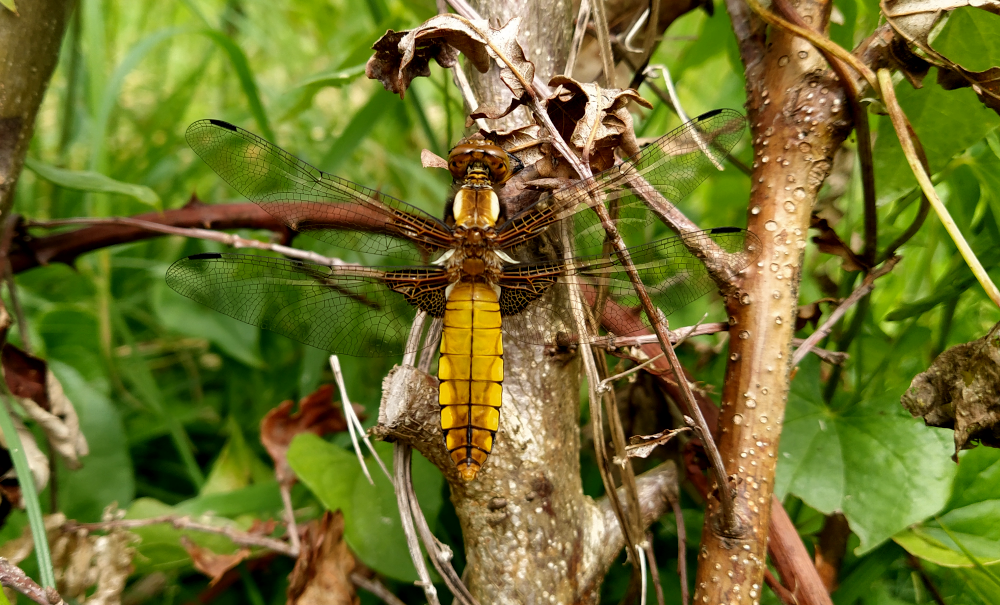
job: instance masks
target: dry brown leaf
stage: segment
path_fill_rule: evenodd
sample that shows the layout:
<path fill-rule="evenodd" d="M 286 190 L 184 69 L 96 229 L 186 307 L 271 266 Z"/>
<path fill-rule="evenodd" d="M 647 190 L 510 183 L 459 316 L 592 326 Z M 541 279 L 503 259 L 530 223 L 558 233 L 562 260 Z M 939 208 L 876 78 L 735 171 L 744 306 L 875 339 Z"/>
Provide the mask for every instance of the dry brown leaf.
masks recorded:
<path fill-rule="evenodd" d="M 898 67 L 917 88 L 927 71 L 927 61 L 939 68 L 938 79 L 943 88 L 950 90 L 970 86 L 985 105 L 1000 113 L 1000 67 L 995 67 L 979 72 L 968 70 L 932 48 L 929 37 L 944 17 L 952 10 L 965 7 L 976 8 L 1000 15 L 1000 1 L 994 0 L 886 0 L 883 13 L 899 37 L 914 48 L 893 46 L 893 55 Z M 926 60 L 915 53 L 917 49 L 926 55 Z"/>
<path fill-rule="evenodd" d="M 629 103 L 633 101 L 647 108 L 653 107 L 633 89 L 605 89 L 593 83 L 582 83 L 565 76 L 556 76 L 548 83 L 554 87 L 559 87 L 549 101 L 547 110 L 560 134 L 572 145 L 589 156 L 592 169 L 598 172 L 614 165 L 614 149 L 620 147 L 624 156 L 629 157 L 639 152 L 639 147 L 634 133 L 632 117 L 628 110 Z"/>
<path fill-rule="evenodd" d="M 251 552 L 248 548 L 242 548 L 235 553 L 229 554 L 219 554 L 196 544 L 185 536 L 181 536 L 181 543 L 191 558 L 194 566 L 197 570 L 210 578 L 209 586 L 213 586 L 221 580 L 226 573 L 234 568 L 250 556 Z"/>
<path fill-rule="evenodd" d="M 516 99 L 523 99 L 534 76 L 534 65 L 526 59 L 524 52 L 516 39 L 520 18 L 515 18 L 499 29 L 493 29 L 485 19 L 469 20 L 454 14 L 438 14 L 414 29 L 402 32 L 388 31 L 373 47 L 376 51 L 366 66 L 366 77 L 379 80 L 387 90 L 403 96 L 414 77 L 430 75 L 429 62 L 433 57 L 442 67 L 453 67 L 459 51 L 464 54 L 478 71 L 484 73 L 489 70 L 491 57 L 498 64 L 501 78 Z"/>
<path fill-rule="evenodd" d="M 843 259 L 842 268 L 847 271 L 860 271 L 866 268 L 865 264 L 838 235 L 829 225 L 826 219 L 819 219 L 813 216 L 810 227 L 819 230 L 820 234 L 812 238 L 813 243 L 817 244 L 819 251 L 838 256 Z"/>
<path fill-rule="evenodd" d="M 974 441 L 990 447 L 1000 447 L 1000 324 L 996 324 L 984 338 L 950 348 L 939 355 L 926 371 L 916 376 L 901 400 L 902 405 L 914 416 L 922 417 L 927 425 L 953 429 L 956 461 L 958 451 L 975 447 Z"/>
<path fill-rule="evenodd" d="M 437 168 L 448 169 L 448 164 L 447 160 L 437 155 L 433 152 L 427 149 L 423 149 L 421 152 L 421 159 L 422 167 L 427 168 Z"/>
<path fill-rule="evenodd" d="M 332 513 L 327 511 L 320 520 L 312 522 L 304 528 L 300 555 L 289 578 L 288 605 L 356 605 L 360 602 L 350 577 L 356 566 L 356 561 L 343 540 L 344 522 L 341 511 Z"/>
<path fill-rule="evenodd" d="M 333 405 L 333 385 L 324 385 L 300 400 L 298 412 L 292 413 L 294 402 L 290 400 L 285 401 L 267 413 L 261 423 L 261 441 L 274 461 L 276 476 L 279 482 L 289 486 L 295 482 L 295 476 L 287 462 L 286 455 L 290 443 L 297 434 L 308 432 L 320 436 L 335 432 L 347 430 L 347 422 L 341 410 Z"/>
<path fill-rule="evenodd" d="M 532 165 L 544 156 L 539 138 L 542 127 L 536 124 L 529 125 L 501 131 L 479 131 L 487 139 L 493 141 L 503 149 L 516 157 L 526 167 Z"/>

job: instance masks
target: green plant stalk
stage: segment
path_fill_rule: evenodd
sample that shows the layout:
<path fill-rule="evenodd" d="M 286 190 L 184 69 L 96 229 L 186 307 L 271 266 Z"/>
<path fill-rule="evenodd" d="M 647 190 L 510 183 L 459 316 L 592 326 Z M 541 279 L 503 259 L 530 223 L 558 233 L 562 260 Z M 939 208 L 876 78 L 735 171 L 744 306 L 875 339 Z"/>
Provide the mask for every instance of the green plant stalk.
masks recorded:
<path fill-rule="evenodd" d="M 923 168 L 910 135 L 905 118 L 896 98 L 889 70 L 882 68 L 877 73 L 882 95 L 905 156 L 923 192 L 975 276 L 993 302 L 1000 308 L 1000 292 L 995 285 L 967 242 L 945 206 L 937 194 L 929 177 Z"/>
<path fill-rule="evenodd" d="M 5 380 L 0 372 L 0 391 L 3 401 L 0 405 L 0 429 L 6 438 L 8 448 L 18 479 L 32 534 L 36 556 L 41 576 L 41 585 L 46 588 L 55 588 L 54 574 L 42 512 L 32 473 L 19 436 L 17 432 L 11 415 L 12 397 Z"/>

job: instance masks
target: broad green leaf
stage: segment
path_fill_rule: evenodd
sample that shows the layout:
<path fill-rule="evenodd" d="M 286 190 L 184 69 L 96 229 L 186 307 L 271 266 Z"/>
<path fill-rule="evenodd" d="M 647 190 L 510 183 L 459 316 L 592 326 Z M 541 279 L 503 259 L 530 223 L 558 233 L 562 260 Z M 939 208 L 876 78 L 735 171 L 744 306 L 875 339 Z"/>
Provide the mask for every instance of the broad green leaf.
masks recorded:
<path fill-rule="evenodd" d="M 200 491 L 200 495 L 224 494 L 260 482 L 273 481 L 273 471 L 256 456 L 247 443 L 236 421 L 231 416 L 224 429 L 230 437 L 213 464 L 204 484 Z"/>
<path fill-rule="evenodd" d="M 789 395 L 780 445 L 778 470 L 775 482 L 775 492 L 780 498 L 792 492 L 810 506 L 826 514 L 841 510 L 860 539 L 857 555 L 865 553 L 908 526 L 924 519 L 941 509 L 945 503 L 955 470 L 950 458 L 952 447 L 950 432 L 926 427 L 900 409 L 898 393 L 881 392 L 876 395 L 862 395 L 858 400 L 846 401 L 836 398 L 831 406 L 824 404 L 819 385 L 818 362 L 807 358 L 801 365 Z"/>
<path fill-rule="evenodd" d="M 118 181 L 98 172 L 90 171 L 79 171 L 62 169 L 26 156 L 24 165 L 41 177 L 55 184 L 65 188 L 88 192 L 121 194 L 131 197 L 147 205 L 157 208 L 161 208 L 161 201 L 157 193 L 148 187 L 140 185 Z"/>
<path fill-rule="evenodd" d="M 924 87 L 918 90 L 903 82 L 897 85 L 896 90 L 900 105 L 908 117 L 927 155 L 931 172 L 935 173 L 943 169 L 950 159 L 980 140 L 1000 124 L 1000 116 L 982 104 L 970 88 L 945 91 L 931 76 L 924 78 Z M 879 119 L 878 134 L 874 148 L 874 157 L 878 203 L 883 204 L 899 197 L 916 186 L 916 181 L 902 152 L 898 139 L 888 118 Z"/>
<path fill-rule="evenodd" d="M 894 540 L 914 555 L 943 566 L 954 567 L 972 567 L 973 564 L 956 543 L 953 536 L 984 565 L 1000 563 L 1000 515 L 1000 451 L 982 446 L 962 453 L 951 495 L 945 508 L 938 517 L 952 535 L 945 531 L 936 520 L 931 520 L 908 529 L 894 536 Z"/>
<path fill-rule="evenodd" d="M 245 487 L 226 492 L 199 495 L 198 497 L 179 503 L 174 507 L 179 514 L 199 515 L 209 513 L 219 516 L 234 518 L 245 515 L 252 515 L 264 518 L 273 517 L 275 513 L 282 510 L 283 505 L 277 481 L 273 478 L 268 481 L 257 482 Z"/>
<path fill-rule="evenodd" d="M 119 413 L 102 390 L 89 383 L 72 367 L 51 359 L 48 365 L 59 380 L 78 415 L 81 429 L 88 442 L 89 454 L 81 458 L 82 467 L 73 471 L 61 465 L 59 472 L 59 507 L 68 517 L 82 522 L 99 521 L 103 510 L 113 502 L 124 508 L 131 502 L 135 495 L 135 479 L 125 431 Z"/>
<path fill-rule="evenodd" d="M 417 578 L 405 541 L 397 508 L 395 493 L 391 484 L 371 460 L 367 460 L 375 486 L 370 485 L 361 471 L 355 454 L 329 443 L 307 432 L 294 438 L 288 453 L 288 461 L 298 476 L 329 510 L 341 510 L 345 519 L 345 539 L 352 550 L 368 566 L 394 579 L 411 582 Z M 414 456 L 413 474 L 418 497 L 426 517 L 434 520 L 440 507 L 441 475 L 420 456 Z M 377 449 L 386 466 L 391 469 L 391 445 L 379 443 Z"/>
<path fill-rule="evenodd" d="M 147 574 L 157 571 L 167 571 L 191 566 L 191 559 L 181 543 L 181 537 L 186 537 L 199 546 L 220 554 L 234 553 L 239 548 L 225 536 L 196 531 L 175 529 L 169 522 L 135 528 L 131 531 L 141 538 L 135 547 L 139 555 L 133 559 L 137 574 Z M 127 511 L 126 519 L 146 519 L 165 515 L 182 516 L 182 512 L 175 508 L 152 498 L 141 498 L 134 501 Z M 227 526 L 244 531 L 250 528 L 252 520 L 248 518 L 240 522 L 213 516 L 200 516 L 197 520 L 202 523 L 223 527 Z"/>
<path fill-rule="evenodd" d="M 931 44 L 933 48 L 951 61 L 970 71 L 979 72 L 1000 65 L 1000 16 L 969 6 L 958 8 L 949 12 L 948 20 Z"/>

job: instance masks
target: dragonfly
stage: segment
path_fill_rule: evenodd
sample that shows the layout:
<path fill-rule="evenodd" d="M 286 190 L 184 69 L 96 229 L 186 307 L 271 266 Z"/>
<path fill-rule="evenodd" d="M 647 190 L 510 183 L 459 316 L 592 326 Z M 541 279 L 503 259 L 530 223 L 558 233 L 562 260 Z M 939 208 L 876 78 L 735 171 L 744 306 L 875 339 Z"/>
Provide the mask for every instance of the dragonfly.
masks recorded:
<path fill-rule="evenodd" d="M 734 110 L 716 110 L 695 118 L 602 173 L 539 193 L 521 208 L 510 208 L 498 195 L 520 163 L 496 143 L 472 138 L 450 150 L 447 162 L 454 184 L 442 219 L 391 196 L 319 170 L 260 137 L 222 120 L 195 121 L 185 133 L 189 145 L 227 183 L 292 229 L 336 247 L 385 257 L 386 265 L 372 266 L 339 262 L 327 265 L 257 254 L 201 253 L 179 260 L 168 269 L 165 281 L 177 292 L 236 319 L 334 353 L 352 356 L 390 356 L 428 346 L 407 338 L 418 311 L 442 320 L 438 362 L 440 418 L 444 442 L 462 480 L 473 481 L 493 450 L 500 424 L 505 338 L 532 345 L 564 346 L 596 344 L 643 330 L 658 320 L 645 315 L 621 260 L 608 246 L 605 226 L 595 210 L 602 204 L 612 224 L 635 241 L 653 220 L 644 198 L 657 194 L 675 205 L 718 168 L 746 129 L 744 117 Z M 629 256 L 659 313 L 665 316 L 716 288 L 714 279 L 735 275 L 756 259 L 759 240 L 745 229 L 725 227 L 681 234 L 628 248 Z"/>

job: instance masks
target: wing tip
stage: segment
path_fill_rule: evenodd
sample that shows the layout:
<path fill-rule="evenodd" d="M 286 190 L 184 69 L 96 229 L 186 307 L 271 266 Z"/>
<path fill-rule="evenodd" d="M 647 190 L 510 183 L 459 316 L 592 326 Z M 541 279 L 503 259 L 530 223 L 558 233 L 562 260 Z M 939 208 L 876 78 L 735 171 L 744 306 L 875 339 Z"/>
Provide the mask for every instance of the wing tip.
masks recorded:
<path fill-rule="evenodd" d="M 743 232 L 745 230 L 737 227 L 720 227 L 708 230 L 710 234 L 723 234 Z"/>
<path fill-rule="evenodd" d="M 200 253 L 187 257 L 187 260 L 217 260 L 222 258 L 222 255 L 219 253 Z"/>
<path fill-rule="evenodd" d="M 231 131 L 236 132 L 238 127 L 228 122 L 222 120 L 216 119 L 208 119 L 207 121 L 211 124 Z"/>

